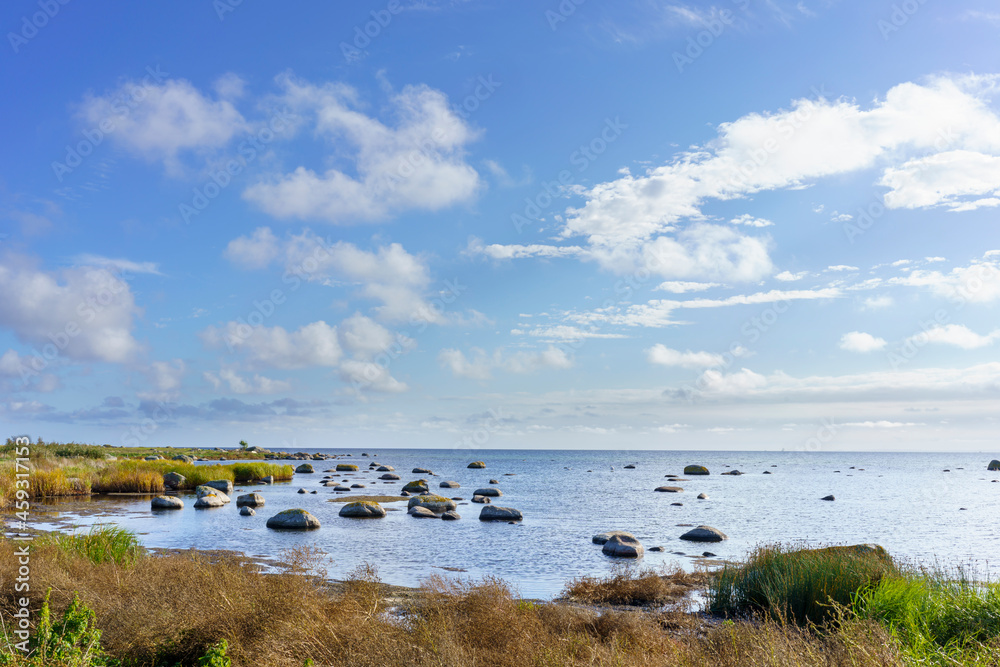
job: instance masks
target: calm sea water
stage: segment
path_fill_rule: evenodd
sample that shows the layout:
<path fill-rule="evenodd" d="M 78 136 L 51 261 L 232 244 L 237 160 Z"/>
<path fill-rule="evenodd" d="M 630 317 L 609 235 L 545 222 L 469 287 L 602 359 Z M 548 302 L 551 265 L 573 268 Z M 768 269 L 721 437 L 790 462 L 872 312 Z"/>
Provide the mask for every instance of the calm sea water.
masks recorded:
<path fill-rule="evenodd" d="M 741 559 L 754 545 L 778 542 L 814 545 L 878 543 L 895 556 L 915 563 L 971 566 L 984 576 L 1000 575 L 1000 482 L 1000 474 L 985 471 L 991 456 L 963 453 L 949 454 L 713 452 L 366 450 L 376 458 L 362 458 L 360 450 L 319 450 L 331 454 L 354 454 L 345 461 L 359 464 L 359 473 L 335 474 L 336 478 L 368 485 L 357 493 L 397 495 L 405 482 L 425 476 L 409 473 L 413 467 L 431 468 L 437 476 L 427 477 L 434 492 L 471 499 L 472 492 L 496 478 L 504 495 L 493 504 L 521 509 L 525 519 L 518 525 L 479 522 L 480 504 L 459 505 L 460 521 L 415 520 L 405 513 L 406 503 L 387 505 L 403 508 L 381 520 L 351 520 L 338 517 L 341 504 L 328 501 L 337 494 L 318 484 L 335 462 L 316 462 L 316 474 L 296 476 L 291 483 L 237 487 L 236 493 L 260 490 L 267 502 L 254 517 L 240 517 L 234 502 L 220 509 L 195 510 L 190 494 L 182 511 L 151 513 L 148 499 L 97 499 L 91 505 L 107 510 L 100 515 L 64 513 L 63 518 L 82 526 L 109 519 L 139 533 L 145 546 L 237 550 L 253 556 L 275 557 L 288 547 L 310 544 L 331 554 L 330 576 L 341 578 L 364 561 L 375 565 L 386 583 L 415 586 L 431 574 L 450 574 L 442 567 L 463 569 L 462 577 L 497 576 L 509 581 L 523 597 L 556 597 L 569 579 L 580 575 L 607 575 L 613 564 L 590 539 L 594 533 L 615 529 L 631 531 L 648 547 L 664 546 L 664 553 L 645 553 L 644 565 L 679 563 L 689 570 L 705 549 L 727 559 Z M 265 520 L 283 509 L 304 507 L 322 522 L 322 528 L 308 533 L 276 532 L 265 528 Z M 655 493 L 668 473 L 681 475 L 687 464 L 705 464 L 713 474 L 680 482 L 684 494 Z M 678 539 L 688 529 L 678 524 L 712 525 L 730 536 L 724 543 L 701 545 Z M 402 480 L 386 484 L 376 478 L 382 473 L 364 471 L 370 461 L 394 466 Z M 437 489 L 441 480 L 459 481 L 461 489 Z M 468 462 L 484 459 L 486 470 L 467 469 Z M 741 476 L 719 476 L 732 468 L 746 473 Z M 319 490 L 317 495 L 295 493 L 300 487 Z M 834 503 L 820 500 L 833 493 Z M 695 499 L 703 491 L 710 500 Z"/>

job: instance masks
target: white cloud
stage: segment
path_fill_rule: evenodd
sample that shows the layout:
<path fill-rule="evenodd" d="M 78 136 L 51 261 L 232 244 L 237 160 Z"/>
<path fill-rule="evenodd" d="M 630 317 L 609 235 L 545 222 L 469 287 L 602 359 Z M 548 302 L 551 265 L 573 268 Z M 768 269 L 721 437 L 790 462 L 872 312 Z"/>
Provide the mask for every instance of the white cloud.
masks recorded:
<path fill-rule="evenodd" d="M 455 377 L 482 380 L 491 379 L 493 370 L 498 369 L 517 374 L 526 374 L 546 369 L 567 369 L 573 367 L 573 361 L 564 350 L 551 345 L 541 351 L 522 351 L 506 354 L 502 349 L 498 349 L 491 355 L 479 348 L 471 348 L 472 358 L 468 358 L 462 351 L 450 348 L 441 350 L 438 356 L 438 361 L 441 366 L 451 371 Z"/>
<path fill-rule="evenodd" d="M 139 156 L 152 161 L 163 161 L 169 174 L 181 173 L 180 153 L 222 147 L 238 132 L 248 127 L 246 121 L 228 100 L 213 100 L 200 92 L 186 80 L 168 79 L 160 83 L 146 83 L 127 82 L 117 89 L 102 96 L 87 96 L 81 106 L 81 115 L 88 126 L 97 127 L 104 121 L 114 122 L 114 131 L 107 134 L 110 140 L 123 146 Z"/>
<path fill-rule="evenodd" d="M 396 356 L 415 347 L 415 342 L 406 336 L 395 334 L 366 316 L 357 313 L 342 322 L 339 327 L 340 340 L 343 348 L 359 359 L 370 360 L 383 353 Z"/>
<path fill-rule="evenodd" d="M 828 272 L 837 272 L 858 271 L 860 267 L 849 265 L 834 265 L 828 266 L 825 270 Z"/>
<path fill-rule="evenodd" d="M 887 420 L 878 420 L 876 421 L 850 422 L 836 424 L 837 427 L 855 427 L 875 429 L 888 429 L 921 426 L 926 426 L 922 423 L 904 422 L 895 422 Z"/>
<path fill-rule="evenodd" d="M 925 84 L 905 83 L 896 86 L 867 110 L 848 100 L 795 100 L 790 109 L 771 114 L 752 113 L 720 126 L 716 139 L 638 177 L 628 174 L 617 180 L 597 185 L 586 192 L 586 201 L 581 207 L 569 210 L 564 236 L 586 236 L 594 245 L 610 246 L 643 242 L 686 218 L 699 219 L 704 200 L 740 198 L 759 191 L 800 186 L 818 178 L 865 169 L 904 152 L 925 151 L 941 145 L 943 135 L 954 148 L 1000 149 L 1000 120 L 984 103 L 994 83 L 994 77 L 935 77 Z"/>
<path fill-rule="evenodd" d="M 768 380 L 764 376 L 744 368 L 737 372 L 729 374 L 713 369 L 706 370 L 698 379 L 698 387 L 703 392 L 713 394 L 741 394 L 767 386 Z"/>
<path fill-rule="evenodd" d="M 553 326 L 543 326 L 528 330 L 516 329 L 511 330 L 512 335 L 527 335 L 540 338 L 564 341 L 569 341 L 580 340 L 589 338 L 598 339 L 615 339 L 628 338 L 623 334 L 602 333 L 595 331 L 588 331 L 577 327 L 566 325 L 555 325 Z"/>
<path fill-rule="evenodd" d="M 142 346 L 132 336 L 133 318 L 141 314 L 128 284 L 106 268 L 81 266 L 54 272 L 41 271 L 26 259 L 9 254 L 0 258 L 0 316 L 0 326 L 10 330 L 23 342 L 37 346 L 42 354 L 53 359 L 61 355 L 71 360 L 88 361 L 126 362 L 135 358 Z"/>
<path fill-rule="evenodd" d="M 682 293 L 702 291 L 712 288 L 721 286 L 721 283 L 703 282 L 679 281 L 664 281 L 654 288 L 654 291 L 665 291 L 675 293 Z"/>
<path fill-rule="evenodd" d="M 225 346 L 232 351 L 244 351 L 252 364 L 266 367 L 284 369 L 306 368 L 320 366 L 337 366 L 343 354 L 336 328 L 321 320 L 304 326 L 291 333 L 280 326 L 270 327 L 260 326 L 254 327 L 238 322 L 228 322 L 223 330 L 210 326 L 200 335 L 207 345 L 214 347 Z"/>
<path fill-rule="evenodd" d="M 879 184 L 891 189 L 885 195 L 884 201 L 888 208 L 906 208 L 910 209 L 943 206 L 952 211 L 964 211 L 982 207 L 997 207 L 1000 202 L 1000 157 L 967 150 L 954 150 L 907 161 L 899 167 L 886 170 Z"/>
<path fill-rule="evenodd" d="M 331 144 L 333 156 L 342 158 L 349 148 L 353 149 L 349 169 L 331 168 L 320 174 L 301 165 L 290 173 L 277 174 L 246 189 L 243 196 L 269 214 L 279 218 L 317 219 L 337 223 L 359 220 L 379 220 L 408 209 L 436 211 L 472 199 L 481 187 L 479 175 L 465 160 L 464 147 L 476 138 L 476 132 L 451 110 L 445 94 L 425 86 L 407 86 L 390 97 L 388 115 L 397 121 L 394 127 L 364 113 L 357 91 L 343 84 L 314 85 L 287 75 L 278 78 L 284 90 L 280 102 L 301 113 L 312 115 L 317 135 Z"/>
<path fill-rule="evenodd" d="M 154 388 L 160 392 L 173 392 L 180 388 L 182 380 L 186 370 L 186 366 L 182 359 L 175 359 L 171 362 L 159 361 L 151 363 L 146 373 L 147 378 Z"/>
<path fill-rule="evenodd" d="M 223 254 L 230 262 L 247 269 L 261 269 L 266 267 L 279 256 L 281 249 L 278 240 L 269 227 L 259 227 L 249 237 L 241 236 L 234 239 L 228 244 Z"/>
<path fill-rule="evenodd" d="M 742 225 L 752 227 L 760 228 L 772 226 L 775 224 L 771 221 L 763 218 L 758 218 L 748 214 L 743 214 L 730 220 L 730 224 Z"/>
<path fill-rule="evenodd" d="M 949 324 L 936 326 L 906 339 L 908 343 L 915 343 L 919 345 L 930 343 L 950 345 L 964 349 L 976 349 L 992 345 L 994 341 L 1000 337 L 1000 328 L 985 336 L 975 333 L 964 325 Z"/>
<path fill-rule="evenodd" d="M 472 255 L 479 254 L 487 256 L 493 259 L 503 260 L 519 258 L 538 257 L 548 258 L 557 257 L 589 257 L 588 251 L 579 246 L 559 246 L 544 244 L 530 244 L 526 245 L 516 244 L 507 245 L 497 244 L 484 245 L 480 239 L 472 238 L 465 252 Z"/>
<path fill-rule="evenodd" d="M 74 257 L 74 262 L 79 265 L 101 267 L 122 274 L 133 273 L 140 274 L 163 275 L 159 270 L 158 265 L 153 262 L 137 262 L 125 259 L 114 259 L 92 254 L 81 254 Z"/>
<path fill-rule="evenodd" d="M 355 359 L 351 359 L 343 362 L 340 368 L 340 376 L 344 381 L 353 385 L 356 390 L 367 389 L 384 393 L 400 393 L 408 390 L 408 386 L 394 378 L 389 372 L 388 367 L 374 362 Z"/>
<path fill-rule="evenodd" d="M 359 296 L 379 302 L 374 310 L 383 321 L 470 324 L 480 323 L 485 317 L 474 312 L 468 320 L 459 313 L 444 313 L 441 303 L 434 304 L 428 299 L 431 279 L 426 259 L 408 253 L 398 242 L 367 252 L 344 240 L 330 243 L 308 230 L 283 240 L 277 238 L 268 227 L 257 228 L 250 236 L 240 236 L 229 243 L 224 255 L 232 262 L 245 268 L 261 268 L 277 260 L 283 261 L 288 279 L 331 284 L 346 281 L 360 284 Z M 440 300 L 450 304 L 461 292 L 445 294 Z"/>
<path fill-rule="evenodd" d="M 933 293 L 946 298 L 957 304 L 968 303 L 989 303 L 1000 300 L 1000 267 L 996 261 L 978 261 L 966 266 L 955 267 L 948 273 L 918 269 L 911 271 L 908 275 L 889 279 L 888 284 L 927 288 Z M 987 253 L 986 257 L 993 257 Z"/>
<path fill-rule="evenodd" d="M 288 391 L 291 387 L 290 382 L 271 379 L 257 374 L 249 378 L 239 375 L 234 369 L 222 368 L 218 374 L 207 372 L 203 374 L 204 379 L 211 383 L 216 390 L 227 388 L 229 393 L 240 394 L 273 394 Z"/>
<path fill-rule="evenodd" d="M 721 366 L 725 363 L 725 359 L 722 355 L 706 352 L 696 352 L 688 351 L 682 352 L 669 348 L 662 344 L 657 344 L 646 350 L 647 359 L 650 363 L 672 367 L 677 366 L 685 368 L 708 368 Z"/>
<path fill-rule="evenodd" d="M 786 270 L 779 273 L 774 276 L 777 280 L 785 282 L 791 282 L 800 280 L 808 275 L 808 271 L 804 271 L 796 273 L 793 273 Z"/>
<path fill-rule="evenodd" d="M 845 334 L 841 337 L 839 344 L 840 349 L 852 352 L 862 353 L 866 353 L 883 350 L 887 343 L 884 339 L 876 337 L 864 332 L 853 331 Z"/>
<path fill-rule="evenodd" d="M 863 303 L 864 308 L 874 310 L 885 308 L 893 305 L 894 301 L 891 296 L 885 295 L 875 296 L 866 298 Z"/>

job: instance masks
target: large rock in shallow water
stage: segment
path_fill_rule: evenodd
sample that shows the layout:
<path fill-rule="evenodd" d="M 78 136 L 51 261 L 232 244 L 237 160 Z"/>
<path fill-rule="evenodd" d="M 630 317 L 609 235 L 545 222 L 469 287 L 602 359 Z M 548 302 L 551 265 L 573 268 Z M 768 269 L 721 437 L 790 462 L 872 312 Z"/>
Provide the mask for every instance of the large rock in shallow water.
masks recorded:
<path fill-rule="evenodd" d="M 236 506 L 241 507 L 247 506 L 250 507 L 257 507 L 264 506 L 265 500 L 263 496 L 257 493 L 249 493 L 237 497 Z"/>
<path fill-rule="evenodd" d="M 596 534 L 592 537 L 592 543 L 602 545 L 608 542 L 613 536 L 622 535 L 631 536 L 631 534 L 625 531 L 609 531 Z"/>
<path fill-rule="evenodd" d="M 655 489 L 656 492 L 675 493 L 679 493 L 684 491 L 683 487 L 669 486 L 662 486 Z"/>
<path fill-rule="evenodd" d="M 988 465 L 988 471 L 1000 471 L 1000 460 L 993 459 Z"/>
<path fill-rule="evenodd" d="M 486 466 L 483 461 L 474 461 L 467 466 L 467 468 L 474 469 L 484 469 Z"/>
<path fill-rule="evenodd" d="M 385 473 L 378 478 L 384 480 L 399 480 L 401 479 L 399 475 L 394 473 Z"/>
<path fill-rule="evenodd" d="M 357 518 L 384 518 L 386 515 L 386 510 L 380 506 L 378 502 L 372 501 L 358 501 L 345 504 L 339 512 L 340 517 Z"/>
<path fill-rule="evenodd" d="M 414 467 L 411 472 L 413 474 L 422 474 L 433 475 L 434 473 L 429 469 L 417 467 Z"/>
<path fill-rule="evenodd" d="M 200 509 L 221 507 L 225 505 L 225 503 L 220 496 L 218 491 L 198 497 L 193 507 Z"/>
<path fill-rule="evenodd" d="M 408 508 L 412 508 L 416 506 L 424 507 L 436 513 L 441 513 L 452 510 L 455 510 L 457 506 L 455 502 L 447 498 L 437 495 L 429 494 L 415 496 L 410 499 L 408 503 Z"/>
<path fill-rule="evenodd" d="M 294 530 L 302 530 L 315 529 L 320 527 L 320 521 L 304 509 L 289 509 L 281 512 L 267 520 L 266 524 L 268 528 Z"/>
<path fill-rule="evenodd" d="M 709 526 L 701 525 L 681 535 L 680 539 L 688 541 L 701 542 L 720 542 L 729 538 L 726 535 L 717 529 Z"/>
<path fill-rule="evenodd" d="M 487 505 L 483 507 L 479 519 L 482 521 L 519 521 L 523 519 L 522 513 L 515 509 L 491 505 Z"/>
<path fill-rule="evenodd" d="M 386 465 L 382 465 L 377 468 L 377 471 L 382 472 L 392 472 L 394 471 L 394 467 Z"/>
<path fill-rule="evenodd" d="M 157 496 L 152 499 L 151 504 L 151 509 L 182 509 L 184 505 L 183 501 L 179 498 L 170 496 Z"/>
<path fill-rule="evenodd" d="M 248 506 L 242 506 L 239 512 L 241 516 L 254 516 L 256 513 L 254 509 Z"/>
<path fill-rule="evenodd" d="M 684 475 L 710 475 L 709 471 L 706 467 L 699 465 L 689 465 L 684 468 Z"/>
<path fill-rule="evenodd" d="M 226 480 L 215 480 L 204 483 L 204 485 L 218 490 L 228 495 L 232 494 L 234 486 L 232 481 Z"/>
<path fill-rule="evenodd" d="M 499 497 L 503 495 L 501 490 L 491 487 L 487 487 L 475 490 L 474 495 L 484 496 L 489 497 Z"/>
<path fill-rule="evenodd" d="M 352 464 L 338 464 L 335 471 L 340 472 L 353 472 L 358 471 L 359 468 L 358 465 Z"/>
<path fill-rule="evenodd" d="M 314 473 L 314 469 L 312 465 L 313 464 L 305 463 L 298 466 L 295 470 L 296 473 Z"/>
<path fill-rule="evenodd" d="M 438 518 L 438 515 L 432 511 L 424 507 L 416 506 L 409 509 L 408 513 L 415 518 Z"/>
<path fill-rule="evenodd" d="M 223 492 L 213 487 L 206 485 L 199 485 L 195 490 L 197 498 L 201 498 L 210 495 L 215 495 L 225 504 L 231 502 L 231 500 L 229 496 Z"/>
<path fill-rule="evenodd" d="M 164 487 L 176 489 L 183 487 L 186 482 L 186 478 L 185 476 L 175 472 L 167 472 L 163 477 Z"/>
<path fill-rule="evenodd" d="M 628 533 L 620 533 L 611 537 L 604 545 L 602 550 L 605 555 L 616 557 L 636 558 L 641 557 L 644 553 L 644 547 L 634 536 Z"/>
<path fill-rule="evenodd" d="M 441 515 L 442 520 L 450 521 L 455 520 L 460 520 L 461 517 L 456 511 L 452 510 L 446 512 Z"/>
<path fill-rule="evenodd" d="M 418 493 L 428 491 L 429 489 L 427 480 L 421 479 L 419 480 L 412 481 L 403 486 L 402 490 L 411 493 Z"/>
<path fill-rule="evenodd" d="M 443 481 L 439 484 L 440 488 L 460 488 L 460 484 L 455 481 Z"/>

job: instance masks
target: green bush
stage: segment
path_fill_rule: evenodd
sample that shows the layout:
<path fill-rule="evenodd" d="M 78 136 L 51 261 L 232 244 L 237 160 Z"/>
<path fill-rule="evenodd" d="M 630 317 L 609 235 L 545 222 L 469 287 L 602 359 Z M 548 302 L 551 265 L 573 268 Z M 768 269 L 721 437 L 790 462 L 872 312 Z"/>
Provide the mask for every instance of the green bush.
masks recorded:
<path fill-rule="evenodd" d="M 727 565 L 715 575 L 708 590 L 709 610 L 718 615 L 739 615 L 765 613 L 780 621 L 791 621 L 801 625 L 825 623 L 837 616 L 835 604 L 850 608 L 858 591 L 875 586 L 886 577 L 897 575 L 898 569 L 883 547 L 862 545 L 816 549 L 796 549 L 779 545 L 756 548 L 744 565 Z"/>
<path fill-rule="evenodd" d="M 75 596 L 59 621 L 53 624 L 49 605 L 49 593 L 47 593 L 39 615 L 37 627 L 28 640 L 28 654 L 23 653 L 8 637 L 4 637 L 6 645 L 0 653 L 0 665 L 15 667 L 116 667 L 118 662 L 108 657 L 100 647 L 101 631 L 94 626 L 94 612 L 86 606 Z"/>
<path fill-rule="evenodd" d="M 119 565 L 127 566 L 133 564 L 144 552 L 136 534 L 114 525 L 98 524 L 92 527 L 89 532 L 66 535 L 51 534 L 51 539 L 65 553 L 83 556 L 94 564 L 113 562 Z"/>

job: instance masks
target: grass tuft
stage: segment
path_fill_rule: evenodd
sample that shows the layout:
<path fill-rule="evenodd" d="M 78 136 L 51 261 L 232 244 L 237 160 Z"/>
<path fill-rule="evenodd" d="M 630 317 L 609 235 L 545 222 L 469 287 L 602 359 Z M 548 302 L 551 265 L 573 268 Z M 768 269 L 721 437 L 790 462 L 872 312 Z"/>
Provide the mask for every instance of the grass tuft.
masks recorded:
<path fill-rule="evenodd" d="M 595 604 L 642 605 L 682 601 L 693 589 L 703 587 L 709 576 L 705 573 L 687 573 L 678 568 L 672 571 L 661 571 L 629 565 L 616 566 L 610 576 L 604 578 L 588 577 L 581 577 L 568 582 L 563 595 L 573 600 Z"/>

